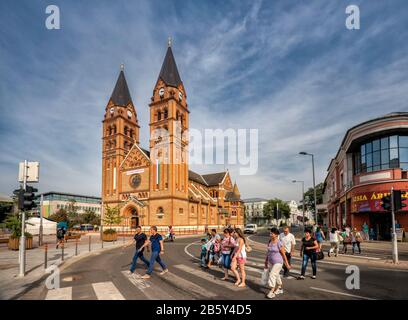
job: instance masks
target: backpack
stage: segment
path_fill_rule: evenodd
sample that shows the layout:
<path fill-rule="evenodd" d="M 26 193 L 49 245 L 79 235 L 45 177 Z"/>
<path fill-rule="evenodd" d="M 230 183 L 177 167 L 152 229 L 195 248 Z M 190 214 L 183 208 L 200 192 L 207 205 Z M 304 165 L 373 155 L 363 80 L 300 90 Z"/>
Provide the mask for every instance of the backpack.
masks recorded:
<path fill-rule="evenodd" d="M 64 230 L 61 228 L 57 230 L 57 237 L 62 238 L 64 235 Z"/>

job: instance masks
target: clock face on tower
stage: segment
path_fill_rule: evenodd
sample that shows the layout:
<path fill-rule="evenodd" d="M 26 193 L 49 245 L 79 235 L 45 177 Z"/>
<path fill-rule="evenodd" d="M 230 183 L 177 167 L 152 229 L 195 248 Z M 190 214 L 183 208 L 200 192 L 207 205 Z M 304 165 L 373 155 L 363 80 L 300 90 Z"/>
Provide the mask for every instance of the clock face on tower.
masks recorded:
<path fill-rule="evenodd" d="M 135 174 L 131 176 L 130 180 L 130 184 L 133 188 L 137 188 L 139 187 L 141 182 L 141 178 L 140 174 Z"/>

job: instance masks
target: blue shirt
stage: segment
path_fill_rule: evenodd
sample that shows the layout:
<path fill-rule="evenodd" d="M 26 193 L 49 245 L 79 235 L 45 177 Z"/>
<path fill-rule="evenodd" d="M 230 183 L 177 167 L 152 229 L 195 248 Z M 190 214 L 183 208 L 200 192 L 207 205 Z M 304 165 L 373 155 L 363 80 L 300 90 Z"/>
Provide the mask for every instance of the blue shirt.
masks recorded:
<path fill-rule="evenodd" d="M 161 251 L 160 242 L 163 239 L 161 235 L 157 233 L 158 234 L 150 236 L 151 248 L 153 253 L 154 252 Z"/>

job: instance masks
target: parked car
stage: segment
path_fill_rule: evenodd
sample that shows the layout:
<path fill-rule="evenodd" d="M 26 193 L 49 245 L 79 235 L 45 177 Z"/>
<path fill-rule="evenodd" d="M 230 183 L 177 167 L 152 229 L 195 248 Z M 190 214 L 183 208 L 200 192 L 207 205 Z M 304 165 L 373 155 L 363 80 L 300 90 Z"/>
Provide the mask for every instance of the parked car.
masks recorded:
<path fill-rule="evenodd" d="M 247 224 L 244 228 L 244 233 L 251 234 L 256 234 L 257 232 L 257 225 L 255 224 Z"/>
<path fill-rule="evenodd" d="M 80 230 L 85 231 L 90 231 L 94 230 L 94 226 L 90 224 L 83 224 L 80 226 Z"/>

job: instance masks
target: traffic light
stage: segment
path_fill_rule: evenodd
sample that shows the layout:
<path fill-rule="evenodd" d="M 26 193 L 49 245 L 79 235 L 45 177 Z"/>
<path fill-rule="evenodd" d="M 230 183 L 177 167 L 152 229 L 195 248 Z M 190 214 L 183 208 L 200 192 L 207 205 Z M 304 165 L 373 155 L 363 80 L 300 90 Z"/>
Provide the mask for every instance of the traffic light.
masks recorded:
<path fill-rule="evenodd" d="M 406 204 L 402 202 L 406 200 L 407 199 L 402 199 L 402 194 L 401 190 L 393 190 L 394 204 L 394 208 L 396 212 L 404 207 L 406 207 Z"/>
<path fill-rule="evenodd" d="M 381 205 L 385 211 L 390 211 L 391 209 L 391 196 L 389 195 L 382 197 L 382 201 Z"/>
<path fill-rule="evenodd" d="M 39 190 L 35 188 L 27 185 L 24 194 L 24 206 L 23 204 L 24 209 L 22 210 L 30 210 L 38 206 L 36 204 L 34 201 L 35 197 L 35 192 L 37 192 Z"/>
<path fill-rule="evenodd" d="M 18 208 L 19 210 L 23 210 L 24 206 L 24 191 L 22 187 L 20 187 L 20 188 L 13 191 L 13 193 L 15 196 L 17 200 Z"/>

